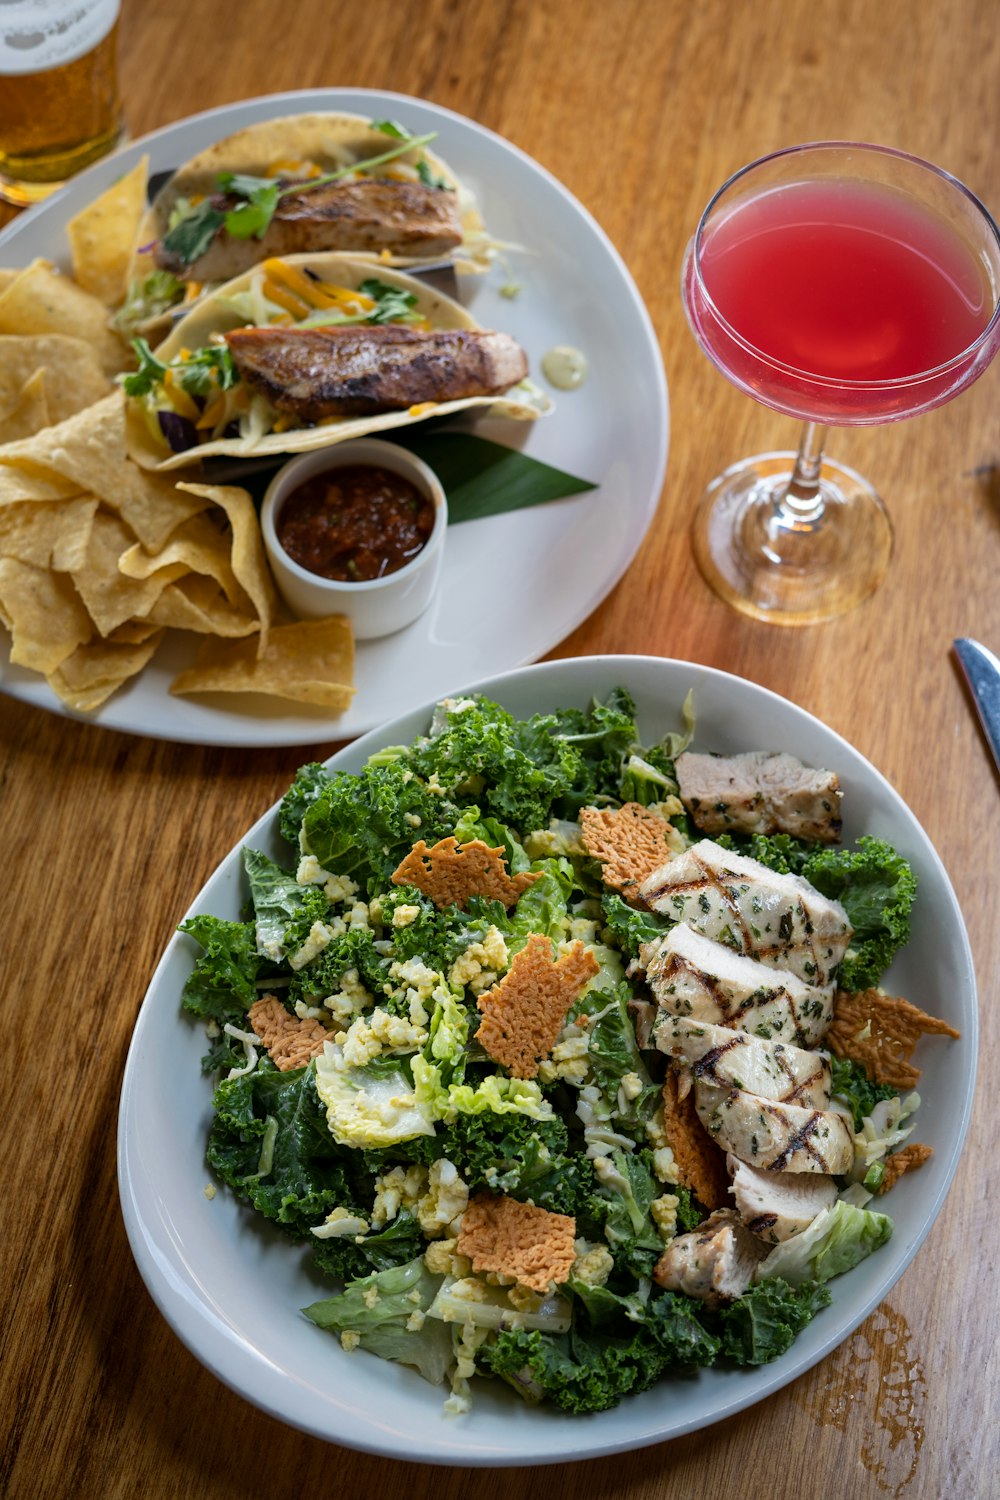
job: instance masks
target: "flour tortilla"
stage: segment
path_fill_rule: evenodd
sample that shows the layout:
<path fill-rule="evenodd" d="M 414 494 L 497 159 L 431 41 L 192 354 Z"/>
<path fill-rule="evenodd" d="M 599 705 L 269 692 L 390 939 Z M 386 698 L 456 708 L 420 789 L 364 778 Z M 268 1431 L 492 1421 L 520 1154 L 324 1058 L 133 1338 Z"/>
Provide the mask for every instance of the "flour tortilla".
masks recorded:
<path fill-rule="evenodd" d="M 266 433 L 258 438 L 233 437 L 206 442 L 172 455 L 155 439 L 141 398 L 127 400 L 126 441 L 129 456 L 142 467 L 169 470 L 194 464 L 204 457 L 219 455 L 263 457 L 276 454 L 307 452 L 352 438 L 476 408 L 491 408 L 491 414 L 532 421 L 549 409 L 548 399 L 541 393 L 516 387 L 510 396 L 482 396 L 437 403 L 426 402 L 417 407 L 369 415 L 334 418 L 317 425 Z M 323 281 L 354 290 L 374 275 L 380 281 L 401 287 L 415 296 L 414 310 L 426 318 L 432 329 L 477 329 L 481 327 L 462 305 L 403 272 L 379 265 L 376 270 L 369 259 L 327 253 L 282 257 L 286 264 L 307 269 Z M 167 364 L 183 349 L 194 351 L 210 343 L 212 336 L 248 326 L 246 320 L 226 300 L 249 287 L 259 268 L 233 280 L 199 303 L 155 350 L 157 358 Z"/>
<path fill-rule="evenodd" d="M 179 199 L 203 197 L 217 191 L 217 177 L 222 171 L 267 177 L 282 168 L 292 174 L 312 164 L 324 173 L 381 154 L 399 144 L 394 136 L 375 128 L 368 117 L 347 113 L 315 113 L 288 116 L 259 122 L 217 142 L 179 168 L 159 192 L 141 223 L 129 276 L 140 281 L 156 269 L 152 254 L 142 252 L 167 232 L 170 217 Z M 493 259 L 481 218 L 470 195 L 443 160 L 424 146 L 397 159 L 398 163 L 414 163 L 422 155 L 434 176 L 443 180 L 457 192 L 465 241 L 450 258 L 458 271 L 474 274 L 488 271 Z M 440 255 L 421 257 L 391 256 L 386 260 L 377 252 L 365 252 L 359 258 L 389 266 L 408 267 L 440 262 Z"/>

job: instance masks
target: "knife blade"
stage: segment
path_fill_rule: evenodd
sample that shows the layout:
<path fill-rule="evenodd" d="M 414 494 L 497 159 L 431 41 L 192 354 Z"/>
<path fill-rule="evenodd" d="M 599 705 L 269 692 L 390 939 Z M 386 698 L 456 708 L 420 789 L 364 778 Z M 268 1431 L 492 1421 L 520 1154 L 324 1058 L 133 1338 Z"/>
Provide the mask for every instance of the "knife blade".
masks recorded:
<path fill-rule="evenodd" d="M 1000 659 L 982 644 L 972 638 L 958 638 L 952 643 L 967 682 L 985 735 L 991 750 L 996 768 L 1000 772 Z"/>

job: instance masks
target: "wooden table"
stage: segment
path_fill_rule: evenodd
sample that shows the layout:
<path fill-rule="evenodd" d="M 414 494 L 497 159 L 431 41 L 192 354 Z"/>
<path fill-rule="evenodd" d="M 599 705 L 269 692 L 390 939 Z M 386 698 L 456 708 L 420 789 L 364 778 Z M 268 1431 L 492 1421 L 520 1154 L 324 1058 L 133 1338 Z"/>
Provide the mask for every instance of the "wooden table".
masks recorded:
<path fill-rule="evenodd" d="M 922 821 L 949 870 L 968 923 L 985 1005 L 979 1109 L 945 1213 L 891 1296 L 833 1356 L 764 1404 L 709 1430 L 638 1454 L 549 1470 L 439 1471 L 369 1458 L 297 1434 L 231 1395 L 188 1354 L 155 1309 L 132 1263 L 117 1204 L 115 1121 L 126 1048 L 142 993 L 173 927 L 219 858 L 284 789 L 298 764 L 336 747 L 246 752 L 125 737 L 0 698 L 0 814 L 7 874 L 0 896 L 7 1057 L 3 1173 L 5 1311 L 0 1404 L 5 1439 L 0 1488 L 19 1500 L 380 1494 L 513 1500 L 536 1493 L 643 1500 L 752 1491 L 769 1496 L 984 1496 L 998 1493 L 995 1407 L 1000 1316 L 994 1281 L 993 1101 L 1000 1027 L 992 1011 L 1000 968 L 1000 802 L 997 781 L 949 648 L 964 633 L 1000 646 L 1000 364 L 955 403 L 907 424 L 836 434 L 835 455 L 873 477 L 896 520 L 896 552 L 888 582 L 864 608 L 821 627 L 787 631 L 741 618 L 716 600 L 693 568 L 686 537 L 693 506 L 706 480 L 740 454 L 794 444 L 794 426 L 734 392 L 701 355 L 685 327 L 677 285 L 684 245 L 710 192 L 743 161 L 784 144 L 819 138 L 875 139 L 944 164 L 995 207 L 1000 203 L 1000 26 L 991 0 L 815 4 L 815 0 L 548 0 L 447 1 L 303 0 L 280 8 L 270 0 L 173 0 L 169 6 L 125 0 L 120 50 L 128 121 L 136 135 L 206 107 L 298 86 L 369 86 L 418 95 L 473 117 L 535 156 L 593 212 L 631 267 L 658 331 L 671 389 L 672 442 L 662 502 L 644 547 L 618 587 L 554 655 L 642 652 L 687 658 L 739 673 L 800 703 L 848 738 L 886 774 Z"/>

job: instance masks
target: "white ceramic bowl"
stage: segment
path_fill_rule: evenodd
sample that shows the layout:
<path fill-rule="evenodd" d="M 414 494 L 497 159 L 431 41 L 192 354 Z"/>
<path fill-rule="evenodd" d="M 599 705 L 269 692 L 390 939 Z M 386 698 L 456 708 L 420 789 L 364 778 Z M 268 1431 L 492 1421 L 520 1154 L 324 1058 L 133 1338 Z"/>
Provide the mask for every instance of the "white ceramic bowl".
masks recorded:
<path fill-rule="evenodd" d="M 836 769 L 844 792 L 844 837 L 848 842 L 864 831 L 886 838 L 913 864 L 920 882 L 912 939 L 890 969 L 885 986 L 959 1028 L 962 1039 L 925 1038 L 914 1059 L 922 1070 L 918 1135 L 935 1153 L 920 1171 L 907 1174 L 880 1205 L 895 1221 L 892 1239 L 868 1259 L 830 1284 L 833 1299 L 778 1361 L 755 1368 L 714 1368 L 663 1382 L 608 1411 L 583 1417 L 525 1404 L 500 1381 L 481 1383 L 468 1416 L 450 1419 L 441 1412 L 446 1389 L 430 1386 L 414 1371 L 359 1350 L 349 1353 L 298 1311 L 331 1289 L 310 1270 L 301 1250 L 223 1191 L 206 1200 L 205 1141 L 211 1117 L 211 1087 L 200 1071 L 204 1030 L 181 1012 L 180 993 L 198 950 L 189 934 L 172 935 L 138 1016 L 126 1067 L 119 1120 L 119 1187 L 126 1228 L 139 1269 L 158 1306 L 188 1348 L 224 1382 L 274 1417 L 333 1442 L 398 1459 L 480 1466 L 559 1463 L 638 1448 L 700 1429 L 760 1401 L 802 1374 L 849 1336 L 902 1275 L 942 1208 L 968 1128 L 975 1080 L 978 1021 L 972 958 L 959 906 L 941 861 L 916 819 L 887 781 L 847 742 L 799 707 L 750 682 L 689 661 L 607 656 L 554 661 L 490 679 L 479 686 L 518 717 L 570 703 L 582 707 L 621 683 L 635 696 L 641 737 L 648 743 L 679 727 L 685 696 L 692 691 L 698 749 L 784 748 L 810 764 Z M 427 732 L 432 703 L 353 741 L 327 764 L 357 773 L 375 751 Z M 240 844 L 225 857 L 190 909 L 238 920 L 246 897 Z M 281 861 L 289 848 L 278 835 L 277 804 L 240 841 Z"/>
<path fill-rule="evenodd" d="M 427 609 L 435 592 L 443 559 L 447 520 L 447 501 L 442 485 L 429 466 L 403 448 L 390 442 L 364 438 L 347 441 L 293 458 L 278 471 L 268 487 L 260 512 L 264 545 L 276 586 L 287 607 L 300 619 L 322 618 L 341 613 L 350 618 L 356 640 L 387 636 L 412 623 Z M 417 556 L 398 570 L 377 580 L 342 582 L 323 577 L 297 564 L 282 547 L 277 535 L 277 521 L 283 500 L 309 477 L 358 463 L 377 465 L 409 479 L 435 506 L 435 522 L 428 540 Z"/>

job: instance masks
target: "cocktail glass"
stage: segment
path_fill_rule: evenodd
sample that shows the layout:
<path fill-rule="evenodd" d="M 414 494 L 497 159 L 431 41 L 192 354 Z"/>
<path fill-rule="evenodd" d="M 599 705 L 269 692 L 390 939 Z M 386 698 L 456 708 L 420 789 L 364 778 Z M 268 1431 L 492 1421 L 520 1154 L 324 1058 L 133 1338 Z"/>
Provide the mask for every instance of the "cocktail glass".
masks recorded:
<path fill-rule="evenodd" d="M 732 383 L 762 404 L 803 421 L 799 451 L 767 453 L 735 463 L 708 486 L 693 522 L 693 547 L 699 569 L 718 594 L 744 613 L 781 624 L 810 624 L 847 611 L 872 594 L 884 577 L 892 550 L 892 525 L 877 492 L 859 473 L 823 457 L 827 427 L 875 425 L 914 416 L 952 399 L 980 375 L 1000 348 L 1000 230 L 985 207 L 960 181 L 941 169 L 899 150 L 863 143 L 821 142 L 781 150 L 753 162 L 727 180 L 706 207 L 683 261 L 682 290 L 687 319 L 702 349 Z"/>

